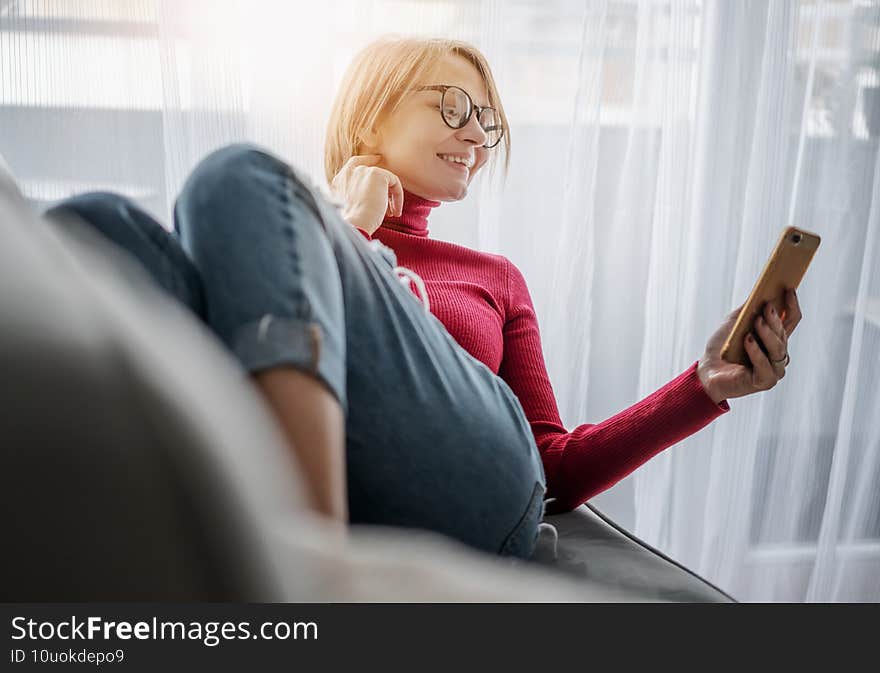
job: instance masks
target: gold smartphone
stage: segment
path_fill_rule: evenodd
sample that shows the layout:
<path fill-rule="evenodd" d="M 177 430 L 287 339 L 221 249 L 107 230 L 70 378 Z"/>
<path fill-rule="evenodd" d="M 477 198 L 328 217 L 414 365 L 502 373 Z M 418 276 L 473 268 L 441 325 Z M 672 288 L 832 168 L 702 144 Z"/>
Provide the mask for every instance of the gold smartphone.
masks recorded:
<path fill-rule="evenodd" d="M 762 313 L 767 302 L 771 302 L 780 317 L 785 318 L 785 292 L 787 288 L 797 288 L 801 281 L 821 241 L 820 235 L 790 226 L 784 229 L 758 280 L 739 314 L 734 326 L 721 351 L 721 358 L 732 363 L 739 363 L 749 367 L 753 366 L 744 347 L 744 340 L 747 333 L 753 329 L 755 317 Z M 759 336 L 755 334 L 756 341 L 766 353 Z"/>

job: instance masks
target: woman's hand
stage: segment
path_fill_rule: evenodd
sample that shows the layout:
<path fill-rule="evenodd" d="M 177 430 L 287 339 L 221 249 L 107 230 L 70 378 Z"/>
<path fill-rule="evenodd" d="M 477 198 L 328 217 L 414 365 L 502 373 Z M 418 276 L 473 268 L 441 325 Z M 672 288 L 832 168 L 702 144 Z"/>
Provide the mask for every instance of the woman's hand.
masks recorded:
<path fill-rule="evenodd" d="M 729 314 L 724 322 L 708 341 L 705 352 L 698 365 L 697 372 L 709 396 L 717 403 L 723 400 L 735 398 L 770 389 L 785 376 L 785 367 L 788 363 L 788 338 L 800 322 L 802 317 L 796 293 L 793 288 L 787 290 L 785 299 L 786 307 L 779 316 L 770 302 L 766 304 L 763 311 L 754 321 L 755 330 L 768 355 L 763 352 L 757 340 L 753 340 L 750 333 L 745 336 L 745 349 L 752 364 L 752 368 L 739 364 L 730 363 L 720 357 L 721 349 L 731 331 L 744 304 Z"/>
<path fill-rule="evenodd" d="M 348 222 L 372 235 L 381 225 L 385 217 L 396 216 L 402 212 L 403 198 L 403 189 L 400 181 L 394 173 L 376 165 L 381 161 L 381 155 L 355 155 L 348 160 L 334 177 L 330 186 L 335 195 L 343 201 L 345 205 L 340 215 Z"/>

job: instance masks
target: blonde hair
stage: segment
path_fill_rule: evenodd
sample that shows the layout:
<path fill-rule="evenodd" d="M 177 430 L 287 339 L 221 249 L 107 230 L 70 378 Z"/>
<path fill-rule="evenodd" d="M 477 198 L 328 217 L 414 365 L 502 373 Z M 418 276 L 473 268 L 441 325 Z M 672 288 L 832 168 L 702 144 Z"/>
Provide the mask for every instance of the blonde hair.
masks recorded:
<path fill-rule="evenodd" d="M 510 144 L 510 131 L 496 85 L 487 61 L 478 49 L 463 41 L 441 38 L 402 38 L 391 35 L 382 37 L 369 44 L 356 55 L 345 72 L 331 110 L 326 133 L 324 165 L 328 185 L 350 157 L 360 153 L 360 133 L 376 128 L 399 108 L 405 95 L 432 73 L 446 55 L 460 55 L 469 61 L 481 75 L 488 91 L 489 105 L 498 111 L 504 131 L 501 143 L 490 153 L 490 173 L 497 160 L 495 155 L 503 148 L 505 177 L 509 168 Z"/>

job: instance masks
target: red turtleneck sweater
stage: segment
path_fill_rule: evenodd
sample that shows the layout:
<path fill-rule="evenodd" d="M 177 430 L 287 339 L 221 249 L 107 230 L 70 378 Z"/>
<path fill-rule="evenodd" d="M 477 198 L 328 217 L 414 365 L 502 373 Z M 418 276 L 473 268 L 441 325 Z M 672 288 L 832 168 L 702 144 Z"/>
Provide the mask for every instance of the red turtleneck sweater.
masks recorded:
<path fill-rule="evenodd" d="M 402 216 L 387 218 L 373 236 L 359 229 L 367 239 L 376 238 L 394 250 L 399 264 L 416 272 L 424 281 L 432 311 L 461 346 L 499 375 L 516 394 L 531 426 L 547 477 L 547 498 L 557 499 L 547 506 L 548 513 L 570 510 L 610 487 L 664 449 L 694 433 L 730 409 L 726 400 L 716 404 L 708 395 L 696 372 L 698 362 L 649 396 L 599 424 L 582 424 L 569 432 L 563 427 L 543 357 L 538 324 L 526 282 L 519 269 L 504 256 L 477 251 L 460 245 L 428 238 L 427 216 L 440 202 L 427 200 L 405 190 Z"/>

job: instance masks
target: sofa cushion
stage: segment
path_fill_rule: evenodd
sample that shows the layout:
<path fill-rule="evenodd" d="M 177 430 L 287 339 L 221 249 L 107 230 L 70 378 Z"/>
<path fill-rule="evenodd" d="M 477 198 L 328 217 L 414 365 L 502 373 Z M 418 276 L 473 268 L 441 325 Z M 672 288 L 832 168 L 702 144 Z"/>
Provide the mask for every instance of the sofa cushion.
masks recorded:
<path fill-rule="evenodd" d="M 71 600 L 125 597 L 130 599 L 278 597 L 279 585 L 266 556 L 266 525 L 295 525 L 295 513 L 302 508 L 297 474 L 279 432 L 246 375 L 212 335 L 180 307 L 157 291 L 144 273 L 83 225 L 58 228 L 34 216 L 8 185 L 0 186 L 0 238 L 0 369 L 5 375 L 0 391 L 0 435 L 3 447 L 0 492 L 5 511 L 18 513 L 5 524 L 5 540 L 15 539 L 16 554 L 3 558 L 21 596 Z"/>

